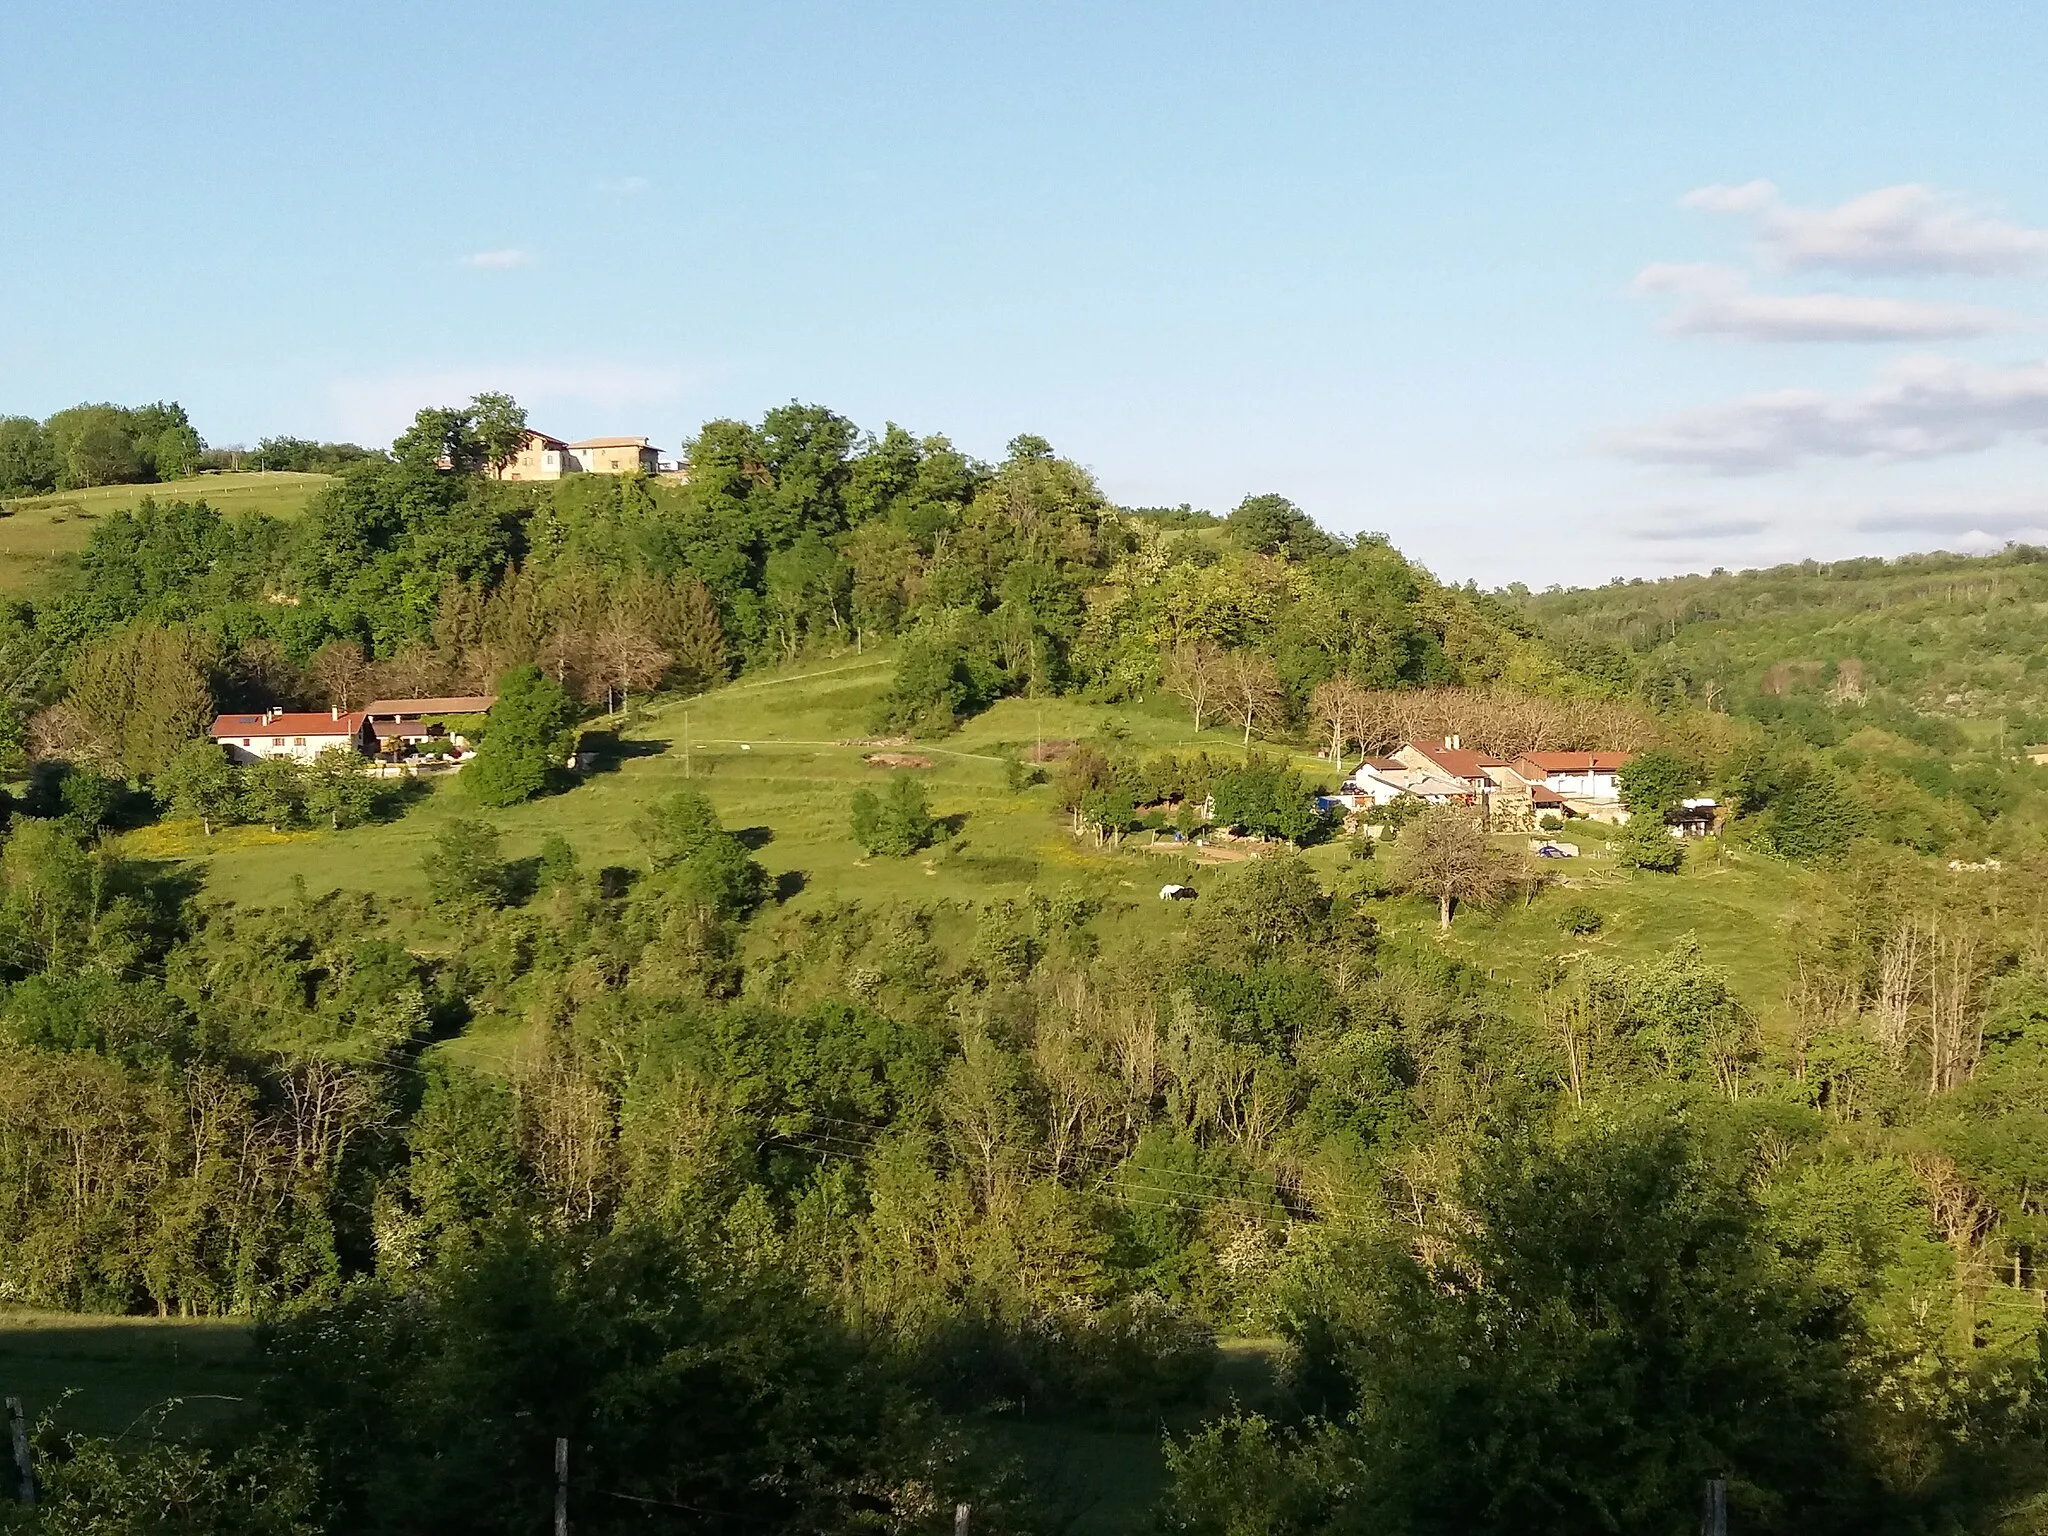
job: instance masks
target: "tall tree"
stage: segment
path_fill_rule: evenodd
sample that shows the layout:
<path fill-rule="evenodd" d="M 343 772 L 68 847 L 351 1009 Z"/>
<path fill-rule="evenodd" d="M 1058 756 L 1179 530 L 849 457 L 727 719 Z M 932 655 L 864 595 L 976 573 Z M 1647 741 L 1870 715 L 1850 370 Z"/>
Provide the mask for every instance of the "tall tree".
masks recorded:
<path fill-rule="evenodd" d="M 188 629 L 136 624 L 83 649 L 72 661 L 66 705 L 81 737 L 76 746 L 86 755 L 136 778 L 153 774 L 188 742 L 203 734 L 215 711 L 210 679 L 218 656 L 210 639 Z"/>
<path fill-rule="evenodd" d="M 1232 715 L 1242 725 L 1244 745 L 1249 748 L 1254 727 L 1274 719 L 1284 699 L 1276 668 L 1271 658 L 1255 651 L 1243 650 L 1226 654 L 1220 666 L 1221 695 Z"/>
<path fill-rule="evenodd" d="M 471 796 L 487 806 L 508 806 L 540 795 L 559 774 L 572 740 L 575 711 L 565 691 L 533 665 L 515 668 L 499 680 L 497 698 L 488 715 L 482 741 L 474 758 L 461 775 L 464 787 Z"/>

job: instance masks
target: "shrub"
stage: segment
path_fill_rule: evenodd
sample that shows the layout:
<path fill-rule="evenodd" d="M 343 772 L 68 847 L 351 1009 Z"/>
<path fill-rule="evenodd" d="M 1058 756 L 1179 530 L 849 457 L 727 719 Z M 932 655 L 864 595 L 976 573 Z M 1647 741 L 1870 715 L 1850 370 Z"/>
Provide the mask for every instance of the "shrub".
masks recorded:
<path fill-rule="evenodd" d="M 1622 828 L 1613 845 L 1618 861 L 1626 867 L 1661 873 L 1673 873 L 1682 866 L 1684 855 L 1682 844 L 1671 836 L 1661 815 L 1645 811 L 1634 814 Z"/>
<path fill-rule="evenodd" d="M 422 856 L 421 864 L 437 902 L 460 907 L 499 904 L 504 900 L 506 877 L 505 867 L 499 851 L 499 830 L 488 822 L 459 817 L 445 824 Z"/>
<path fill-rule="evenodd" d="M 923 786 L 912 773 L 895 773 L 879 796 L 865 787 L 856 791 L 851 802 L 851 836 L 868 853 L 904 857 L 930 844 L 936 824 L 929 812 Z"/>
<path fill-rule="evenodd" d="M 1561 908 L 1558 914 L 1558 925 L 1565 933 L 1580 936 L 1588 936 L 1599 933 L 1605 924 L 1601 912 L 1589 902 L 1584 900 L 1574 900 Z"/>
<path fill-rule="evenodd" d="M 1553 812 L 1547 812 L 1538 818 L 1537 825 L 1539 830 L 1549 832 L 1562 831 L 1564 824 L 1562 817 Z"/>

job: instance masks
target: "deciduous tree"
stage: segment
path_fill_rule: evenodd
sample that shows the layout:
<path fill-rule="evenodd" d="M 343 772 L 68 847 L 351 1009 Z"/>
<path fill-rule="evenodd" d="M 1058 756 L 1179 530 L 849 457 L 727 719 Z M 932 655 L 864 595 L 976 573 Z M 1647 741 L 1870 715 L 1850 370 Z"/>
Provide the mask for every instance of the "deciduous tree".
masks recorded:
<path fill-rule="evenodd" d="M 1476 811 L 1460 806 L 1432 807 L 1414 819 L 1401 834 L 1397 847 L 1397 878 L 1412 893 L 1430 896 L 1438 903 L 1441 928 L 1448 929 L 1458 903 L 1489 907 L 1507 896 L 1521 878 L 1513 856 L 1491 842 Z"/>
<path fill-rule="evenodd" d="M 555 781 L 570 747 L 575 712 L 565 692 L 534 665 L 516 668 L 499 680 L 497 699 L 489 713 L 482 742 L 461 778 L 470 796 L 487 806 L 507 806 L 535 797 Z"/>

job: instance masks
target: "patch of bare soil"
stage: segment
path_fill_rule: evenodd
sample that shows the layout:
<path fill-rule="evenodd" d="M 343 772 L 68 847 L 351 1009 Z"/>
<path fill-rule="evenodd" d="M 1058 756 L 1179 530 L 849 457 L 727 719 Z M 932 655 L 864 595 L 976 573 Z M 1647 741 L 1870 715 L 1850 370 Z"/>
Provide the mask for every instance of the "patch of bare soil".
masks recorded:
<path fill-rule="evenodd" d="M 863 759 L 868 766 L 895 769 L 930 768 L 933 760 L 925 756 L 910 753 L 890 752 L 868 753 Z"/>

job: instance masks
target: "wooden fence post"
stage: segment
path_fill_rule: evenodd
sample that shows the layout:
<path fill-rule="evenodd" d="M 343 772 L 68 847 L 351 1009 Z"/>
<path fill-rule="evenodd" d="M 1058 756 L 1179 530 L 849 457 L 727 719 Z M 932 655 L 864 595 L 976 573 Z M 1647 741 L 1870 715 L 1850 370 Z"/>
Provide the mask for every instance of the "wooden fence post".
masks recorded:
<path fill-rule="evenodd" d="M 18 1496 L 22 1504 L 32 1506 L 37 1503 L 37 1491 L 25 1416 L 20 1398 L 10 1397 L 5 1400 L 13 1457 L 18 1476 Z"/>

